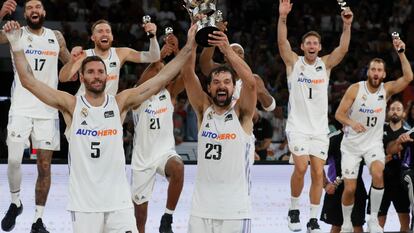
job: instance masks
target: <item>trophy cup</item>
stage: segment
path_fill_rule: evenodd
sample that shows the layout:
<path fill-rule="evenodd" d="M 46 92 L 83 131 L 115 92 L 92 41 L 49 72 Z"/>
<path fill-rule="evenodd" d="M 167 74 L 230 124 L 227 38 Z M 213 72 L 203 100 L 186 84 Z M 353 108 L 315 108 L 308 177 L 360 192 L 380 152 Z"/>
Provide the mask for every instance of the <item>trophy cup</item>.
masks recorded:
<path fill-rule="evenodd" d="M 398 39 L 396 40 L 400 39 L 399 33 L 395 32 L 394 31 L 391 35 L 393 40 Z M 401 47 L 396 50 L 398 51 L 396 52 L 401 53 L 405 51 L 405 49 Z"/>
<path fill-rule="evenodd" d="M 341 11 L 345 10 L 347 8 L 346 4 L 348 4 L 343 0 L 337 0 L 338 4 L 340 7 Z"/>
<path fill-rule="evenodd" d="M 172 27 L 169 27 L 165 28 L 165 35 L 167 36 L 171 34 L 173 34 L 173 28 Z"/>
<path fill-rule="evenodd" d="M 142 21 L 144 25 L 151 22 L 151 17 L 149 15 L 145 15 L 144 17 L 143 15 Z M 155 35 L 149 32 L 147 32 L 147 37 L 150 38 L 154 37 Z"/>
<path fill-rule="evenodd" d="M 214 31 L 220 31 L 215 24 L 223 20 L 222 12 L 216 9 L 217 0 L 184 0 L 185 4 L 184 6 L 187 10 L 189 14 L 192 21 L 196 21 L 198 28 L 195 39 L 197 43 L 201 46 L 206 47 L 212 47 L 208 43 L 208 38 L 209 40 L 208 34 L 210 34 Z"/>

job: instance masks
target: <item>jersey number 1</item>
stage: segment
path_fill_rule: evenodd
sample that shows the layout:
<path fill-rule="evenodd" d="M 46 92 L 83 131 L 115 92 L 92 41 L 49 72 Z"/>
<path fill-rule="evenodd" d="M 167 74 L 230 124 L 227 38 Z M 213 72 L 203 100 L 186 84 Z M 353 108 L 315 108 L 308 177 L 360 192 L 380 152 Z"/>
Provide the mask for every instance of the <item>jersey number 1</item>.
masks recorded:
<path fill-rule="evenodd" d="M 312 99 L 312 88 L 309 88 L 309 99 Z"/>

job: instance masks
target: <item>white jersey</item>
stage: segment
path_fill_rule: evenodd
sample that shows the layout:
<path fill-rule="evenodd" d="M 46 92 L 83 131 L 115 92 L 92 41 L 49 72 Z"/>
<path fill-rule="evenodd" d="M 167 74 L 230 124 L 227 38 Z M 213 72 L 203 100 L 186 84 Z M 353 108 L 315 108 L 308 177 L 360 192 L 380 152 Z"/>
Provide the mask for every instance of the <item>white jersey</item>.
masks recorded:
<path fill-rule="evenodd" d="M 297 132 L 314 135 L 327 134 L 329 133 L 328 122 L 328 92 L 329 76 L 330 72 L 327 71 L 324 62 L 318 57 L 313 65 L 306 64 L 303 56 L 300 56 L 294 65 L 292 72 L 287 79 L 289 91 L 289 110 L 286 128 L 286 131 L 291 132 Z"/>
<path fill-rule="evenodd" d="M 251 211 L 250 188 L 251 184 L 250 175 L 250 159 L 251 135 L 248 135 L 243 129 L 234 108 L 230 108 L 225 114 L 221 115 L 215 114 L 213 108 L 211 106 L 205 111 L 198 135 L 198 157 L 197 161 L 198 165 L 194 191 L 192 201 L 191 215 L 203 218 L 222 219 L 242 219 L 251 218 Z"/>
<path fill-rule="evenodd" d="M 70 167 L 69 186 L 69 199 L 68 210 L 72 211 L 87 212 L 102 212 L 113 211 L 133 207 L 128 183 L 125 170 L 125 158 L 123 146 L 123 131 L 119 109 L 114 96 L 106 95 L 105 100 L 102 106 L 94 107 L 89 104 L 84 96 L 76 96 L 76 104 L 69 133 L 70 134 L 69 145 L 69 163 Z"/>
<path fill-rule="evenodd" d="M 361 133 L 357 133 L 349 126 L 344 126 L 344 136 L 341 144 L 355 148 L 359 148 L 363 150 L 371 148 L 374 146 L 382 146 L 383 132 L 383 127 L 386 115 L 386 107 L 387 97 L 383 82 L 376 93 L 371 93 L 368 91 L 366 81 L 360 81 L 359 86 L 358 93 L 351 107 L 348 115 L 351 120 L 361 123 L 366 129 L 366 131 Z"/>
<path fill-rule="evenodd" d="M 109 51 L 109 56 L 103 60 L 105 64 L 108 76 L 107 79 L 106 84 L 105 93 L 112 95 L 116 95 L 118 91 L 119 81 L 120 72 L 121 64 L 118 56 L 116 52 L 116 48 L 111 47 Z M 84 95 L 85 93 L 85 87 L 83 83 L 81 83 L 81 85 L 77 93 L 77 95 Z M 94 51 L 94 49 L 90 49 L 86 50 L 86 56 L 97 56 Z"/>
<path fill-rule="evenodd" d="M 242 80 L 240 79 L 239 78 L 236 82 L 235 87 L 232 98 L 235 103 L 240 97 L 241 90 L 242 86 Z"/>
<path fill-rule="evenodd" d="M 60 47 L 54 32 L 50 29 L 43 27 L 43 32 L 41 35 L 37 35 L 30 32 L 27 26 L 21 28 L 22 34 L 20 40 L 25 56 L 33 71 L 34 76 L 37 80 L 41 81 L 53 89 L 57 89 L 58 81 L 58 60 Z M 33 118 L 48 119 L 58 119 L 58 113 L 57 109 L 50 107 L 42 102 L 30 92 L 22 86 L 14 63 L 14 59 L 12 59 L 14 72 L 14 80 L 11 91 L 11 105 L 9 115 L 28 116 Z"/>
<path fill-rule="evenodd" d="M 176 154 L 175 149 L 175 143 L 173 131 L 173 117 L 174 107 L 172 104 L 170 94 L 167 89 L 164 89 L 143 102 L 137 109 L 133 111 L 133 116 L 135 128 L 134 129 L 134 135 L 132 159 L 131 163 L 132 169 L 140 170 L 155 166 L 157 161 L 164 156 L 169 155 Z"/>

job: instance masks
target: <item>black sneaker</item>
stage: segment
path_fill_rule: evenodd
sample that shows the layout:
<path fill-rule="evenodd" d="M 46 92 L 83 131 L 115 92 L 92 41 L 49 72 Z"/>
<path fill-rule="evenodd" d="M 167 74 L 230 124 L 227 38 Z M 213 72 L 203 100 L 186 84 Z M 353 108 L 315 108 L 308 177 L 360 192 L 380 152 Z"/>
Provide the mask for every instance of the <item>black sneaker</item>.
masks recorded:
<path fill-rule="evenodd" d="M 171 225 L 173 221 L 172 220 L 173 218 L 171 214 L 164 214 L 161 219 L 160 223 L 159 232 L 162 233 L 173 233 Z"/>
<path fill-rule="evenodd" d="M 293 210 L 289 210 L 287 220 L 288 218 L 288 228 L 292 231 L 296 232 L 301 231 L 300 217 L 300 211 L 297 209 L 291 209 Z"/>
<path fill-rule="evenodd" d="M 17 207 L 17 205 L 13 203 L 11 204 L 10 204 L 9 208 L 5 216 L 2 220 L 1 225 L 2 230 L 8 232 L 12 230 L 15 226 L 17 216 L 21 214 L 23 210 L 23 206 L 21 202 L 20 204 L 20 207 Z"/>
<path fill-rule="evenodd" d="M 318 223 L 317 219 L 315 218 L 311 218 L 307 224 L 307 232 L 310 233 L 320 233 L 322 232 Z"/>
<path fill-rule="evenodd" d="M 47 231 L 43 223 L 41 218 L 38 218 L 36 222 L 32 224 L 31 233 L 49 233 L 49 231 Z"/>

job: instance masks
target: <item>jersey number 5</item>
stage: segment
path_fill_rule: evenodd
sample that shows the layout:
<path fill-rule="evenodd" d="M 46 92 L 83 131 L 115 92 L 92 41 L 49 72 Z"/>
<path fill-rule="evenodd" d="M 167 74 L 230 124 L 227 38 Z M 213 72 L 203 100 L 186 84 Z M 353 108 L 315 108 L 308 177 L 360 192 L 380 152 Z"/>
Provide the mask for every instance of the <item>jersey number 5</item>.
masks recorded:
<path fill-rule="evenodd" d="M 218 144 L 214 144 L 208 143 L 206 145 L 205 159 L 221 160 L 219 159 L 221 159 L 222 147 L 222 146 Z M 214 151 L 216 153 L 213 153 L 213 149 Z"/>
<path fill-rule="evenodd" d="M 93 158 L 99 158 L 100 156 L 100 147 L 99 149 L 100 142 L 91 142 L 91 151 L 92 149 L 91 156 Z"/>

